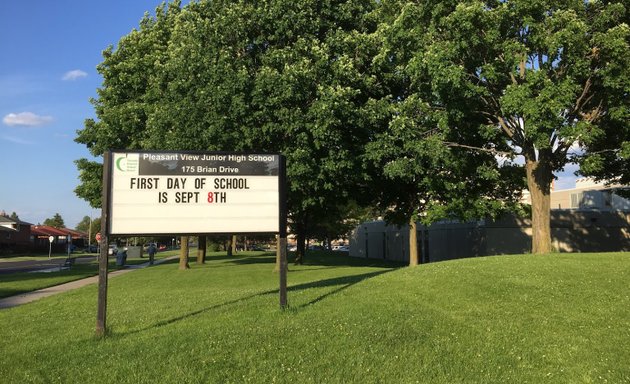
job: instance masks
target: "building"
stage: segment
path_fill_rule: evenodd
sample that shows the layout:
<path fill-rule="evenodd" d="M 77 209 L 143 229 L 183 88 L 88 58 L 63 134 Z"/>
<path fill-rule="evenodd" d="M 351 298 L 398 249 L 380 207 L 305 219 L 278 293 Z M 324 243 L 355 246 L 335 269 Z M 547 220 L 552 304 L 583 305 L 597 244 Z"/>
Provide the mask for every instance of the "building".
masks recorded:
<path fill-rule="evenodd" d="M 581 178 L 576 181 L 576 188 L 565 190 L 555 190 L 551 191 L 551 208 L 563 210 L 596 210 L 608 212 L 617 211 L 630 212 L 630 200 L 618 195 L 614 192 L 624 188 L 619 185 L 608 186 L 604 184 L 595 182 L 589 178 Z M 531 204 L 528 190 L 523 192 L 523 203 Z"/>
<path fill-rule="evenodd" d="M 66 251 L 69 244 L 71 244 L 77 247 L 85 247 L 87 244 L 87 234 L 82 232 L 65 228 L 56 228 L 51 226 L 41 225 L 35 225 L 31 227 L 31 243 L 35 249 L 48 249 L 48 245 L 52 243 L 52 248 L 56 251 Z M 52 242 L 50 240 L 52 236 Z"/>
<path fill-rule="evenodd" d="M 572 190 L 553 191 L 551 195 L 551 225 L 552 245 L 555 250 L 563 252 L 630 251 L 630 201 L 615 193 L 616 188 L 594 183 L 586 179 L 581 179 Z M 442 221 L 426 227 L 418 224 L 418 248 L 423 262 L 438 261 L 460 258 L 504 254 L 517 254 L 531 252 L 531 219 L 507 216 L 497 220 L 478 220 L 464 223 L 457 221 Z M 388 225 L 382 221 L 365 222 L 354 230 L 351 239 L 350 256 L 387 259 L 405 262 L 409 260 L 409 226 Z M 526 203 L 529 196 L 524 196 Z"/>
<path fill-rule="evenodd" d="M 18 247 L 27 247 L 30 243 L 31 234 L 30 232 L 31 224 L 23 221 L 18 218 L 14 219 L 0 214 L 0 250 Z"/>
<path fill-rule="evenodd" d="M 87 246 L 88 242 L 88 234 L 83 232 L 65 228 L 59 228 L 43 225 L 33 225 L 18 218 L 13 219 L 1 210 L 0 215 L 0 255 L 4 253 L 11 254 L 18 252 L 41 251 L 48 251 L 50 246 L 56 252 L 66 252 L 70 244 L 75 248 L 83 248 Z M 52 236 L 52 243 L 50 240 Z"/>

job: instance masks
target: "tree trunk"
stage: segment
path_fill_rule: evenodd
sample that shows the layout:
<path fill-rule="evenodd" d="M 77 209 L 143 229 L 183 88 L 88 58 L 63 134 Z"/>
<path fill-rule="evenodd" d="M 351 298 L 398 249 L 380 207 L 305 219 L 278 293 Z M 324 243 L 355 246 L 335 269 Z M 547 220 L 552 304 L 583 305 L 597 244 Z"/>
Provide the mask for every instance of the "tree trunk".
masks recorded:
<path fill-rule="evenodd" d="M 197 262 L 199 264 L 204 264 L 206 260 L 206 249 L 207 245 L 206 236 L 199 236 L 198 241 Z"/>
<path fill-rule="evenodd" d="M 228 257 L 232 257 L 233 255 L 233 244 L 234 244 L 233 240 L 233 236 L 230 234 L 228 237 L 226 249 L 227 255 Z"/>
<path fill-rule="evenodd" d="M 232 235 L 232 254 L 236 254 L 237 252 L 237 237 L 236 235 Z"/>
<path fill-rule="evenodd" d="M 182 270 L 189 269 L 190 267 L 188 262 L 189 254 L 189 248 L 188 243 L 189 237 L 187 236 L 182 236 L 181 239 L 180 257 L 179 264 L 179 269 Z"/>
<path fill-rule="evenodd" d="M 526 168 L 528 189 L 530 193 L 532 210 L 532 254 L 545 254 L 551 252 L 550 206 L 550 200 L 551 184 L 553 177 L 550 164 L 551 160 L 551 150 L 540 150 L 538 160 L 534 157 L 526 156 Z"/>
<path fill-rule="evenodd" d="M 296 265 L 304 263 L 305 249 L 306 235 L 305 226 L 303 223 L 296 223 L 296 239 L 297 243 L 295 263 Z"/>
<path fill-rule="evenodd" d="M 417 236 L 417 224 L 414 218 L 411 218 L 409 225 L 409 266 L 417 266 L 419 263 L 418 245 Z"/>

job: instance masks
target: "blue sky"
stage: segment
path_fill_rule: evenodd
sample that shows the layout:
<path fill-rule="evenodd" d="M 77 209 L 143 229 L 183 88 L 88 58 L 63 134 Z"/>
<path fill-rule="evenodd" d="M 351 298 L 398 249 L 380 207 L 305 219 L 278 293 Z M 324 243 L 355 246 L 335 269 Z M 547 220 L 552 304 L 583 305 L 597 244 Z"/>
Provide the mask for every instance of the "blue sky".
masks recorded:
<path fill-rule="evenodd" d="M 136 27 L 146 11 L 153 14 L 161 0 L 115 0 L 97 1 L 75 0 L 21 0 L 3 2 L 0 20 L 0 211 L 16 212 L 22 220 L 35 224 L 39 223 L 59 212 L 68 228 L 74 228 L 83 217 L 100 215 L 100 210 L 90 208 L 86 202 L 76 196 L 73 191 L 78 184 L 78 173 L 73 160 L 91 156 L 84 146 L 74 142 L 77 130 L 82 128 L 84 120 L 95 115 L 89 99 L 95 97 L 102 80 L 95 67 L 102 61 L 101 52 L 109 45 L 116 45 L 120 38 Z M 573 187 L 575 179 L 569 169 L 556 183 L 557 190 Z"/>
<path fill-rule="evenodd" d="M 95 115 L 89 99 L 95 97 L 102 80 L 95 67 L 102 61 L 101 52 L 109 45 L 116 45 L 120 38 L 138 26 L 146 10 L 153 15 L 161 0 L 116 0 L 96 1 L 74 0 L 21 0 L 3 2 L 0 19 L 0 211 L 16 212 L 22 220 L 37 224 L 59 212 L 68 228 L 73 228 L 86 215 L 100 215 L 100 210 L 90 208 L 86 202 L 76 196 L 73 191 L 78 184 L 78 173 L 73 161 L 82 157 L 92 158 L 85 146 L 74 142 L 77 130 L 82 128 L 84 120 Z"/>

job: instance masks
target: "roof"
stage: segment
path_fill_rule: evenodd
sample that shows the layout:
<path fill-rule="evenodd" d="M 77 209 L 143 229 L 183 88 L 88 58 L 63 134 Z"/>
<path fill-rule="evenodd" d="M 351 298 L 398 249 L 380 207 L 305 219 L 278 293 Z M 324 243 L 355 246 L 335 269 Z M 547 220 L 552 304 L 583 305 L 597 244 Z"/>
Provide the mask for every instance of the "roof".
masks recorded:
<path fill-rule="evenodd" d="M 61 229 L 69 234 L 74 238 L 87 238 L 88 236 L 88 234 L 84 232 L 70 229 L 66 228 Z"/>
<path fill-rule="evenodd" d="M 67 228 L 56 228 L 51 226 L 43 225 L 36 225 L 31 227 L 31 233 L 38 236 L 66 236 L 70 235 L 74 238 L 83 238 L 87 237 L 87 234 L 83 232 L 69 229 Z"/>
<path fill-rule="evenodd" d="M 0 215 L 0 224 L 3 223 L 15 223 L 21 225 L 33 225 L 30 223 L 26 222 L 19 219 L 15 220 L 9 217 Z"/>
<path fill-rule="evenodd" d="M 39 225 L 34 225 L 36 226 L 31 226 L 31 233 L 34 235 L 43 236 L 41 235 L 52 236 L 66 236 L 69 234 L 60 229 L 52 227 L 53 226 Z"/>

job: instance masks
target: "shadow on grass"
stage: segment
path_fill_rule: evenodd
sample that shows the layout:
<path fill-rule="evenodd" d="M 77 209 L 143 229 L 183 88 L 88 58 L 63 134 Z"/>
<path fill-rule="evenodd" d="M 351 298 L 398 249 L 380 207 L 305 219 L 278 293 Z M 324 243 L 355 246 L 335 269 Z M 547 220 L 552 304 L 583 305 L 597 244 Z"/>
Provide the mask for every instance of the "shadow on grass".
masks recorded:
<path fill-rule="evenodd" d="M 319 268 L 347 266 L 377 267 L 390 268 L 404 267 L 407 263 L 388 260 L 351 257 L 346 253 L 335 252 L 331 251 L 312 251 L 308 250 L 306 255 L 302 267 L 312 267 Z M 232 256 L 222 255 L 213 255 L 207 256 L 206 261 L 210 262 L 219 261 L 225 261 L 235 265 L 256 264 L 271 264 L 276 262 L 276 252 L 268 252 L 252 252 L 249 254 L 238 253 Z M 287 258 L 288 264 L 293 264 L 295 260 L 295 252 L 288 252 Z M 301 268 L 301 270 L 305 270 L 309 268 Z"/>
<path fill-rule="evenodd" d="M 320 267 L 329 266 L 352 266 L 373 267 L 396 268 L 405 266 L 406 263 L 389 260 L 352 257 L 346 253 L 330 251 L 314 251 L 311 250 L 307 251 L 302 266 L 316 266 Z M 288 260 L 292 264 L 295 260 L 295 252 L 290 252 Z"/>
<path fill-rule="evenodd" d="M 300 284 L 293 286 L 287 288 L 288 293 L 315 288 L 338 287 L 324 294 L 317 297 L 309 302 L 292 308 L 295 309 L 301 309 L 318 303 L 361 282 L 395 270 L 397 268 L 356 275 L 343 276 L 334 278 Z M 242 302 L 259 297 L 274 294 L 279 294 L 279 289 L 275 289 L 257 293 L 243 297 L 216 304 L 172 318 L 159 321 L 153 325 L 135 330 L 116 334 L 115 332 L 111 335 L 126 336 L 135 334 L 176 323 L 210 311 Z"/>
<path fill-rule="evenodd" d="M 295 286 L 288 287 L 288 293 L 313 288 L 338 287 L 318 297 L 307 303 L 298 306 L 297 308 L 303 308 L 317 303 L 325 299 L 365 280 L 387 273 L 391 272 L 395 269 L 391 269 L 387 270 L 379 271 L 357 275 L 344 276 L 307 283 L 300 284 Z"/>

